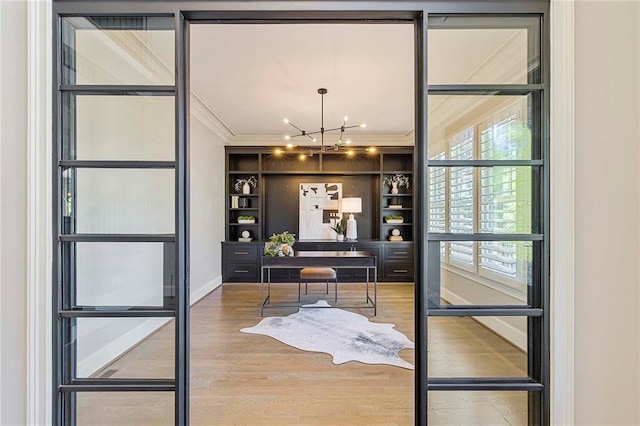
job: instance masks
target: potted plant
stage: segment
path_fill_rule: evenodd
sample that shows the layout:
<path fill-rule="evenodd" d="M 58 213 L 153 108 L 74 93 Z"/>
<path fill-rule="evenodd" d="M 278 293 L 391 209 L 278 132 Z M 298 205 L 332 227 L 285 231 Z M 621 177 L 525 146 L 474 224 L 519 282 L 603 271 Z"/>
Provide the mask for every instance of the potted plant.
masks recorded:
<path fill-rule="evenodd" d="M 240 224 L 251 224 L 255 223 L 255 217 L 253 216 L 238 216 L 237 221 Z"/>
<path fill-rule="evenodd" d="M 400 187 L 409 188 L 409 178 L 403 174 L 397 174 L 393 175 L 388 175 L 384 177 L 383 181 L 383 185 L 391 187 L 391 193 L 396 195 L 399 191 L 398 188 Z"/>
<path fill-rule="evenodd" d="M 331 228 L 337 235 L 336 234 L 337 241 L 343 241 L 344 239 L 345 234 L 347 225 L 347 222 L 345 217 L 343 217 L 340 221 L 336 222 L 335 226 L 331 227 Z"/>
<path fill-rule="evenodd" d="M 277 246 L 278 248 L 277 254 L 280 256 L 286 255 L 291 256 L 293 255 L 293 251 L 292 247 L 296 240 L 295 238 L 295 234 L 289 233 L 288 231 L 284 231 L 284 232 L 276 234 L 274 233 L 269 239 L 271 244 Z"/>
<path fill-rule="evenodd" d="M 396 224 L 403 223 L 404 219 L 404 217 L 400 215 L 386 215 L 385 218 L 386 223 Z"/>
<path fill-rule="evenodd" d="M 236 192 L 241 192 L 244 194 L 250 194 L 250 187 L 256 188 L 257 184 L 257 180 L 255 176 L 251 176 L 247 178 L 242 178 L 236 179 L 236 184 L 235 182 L 234 188 Z"/>

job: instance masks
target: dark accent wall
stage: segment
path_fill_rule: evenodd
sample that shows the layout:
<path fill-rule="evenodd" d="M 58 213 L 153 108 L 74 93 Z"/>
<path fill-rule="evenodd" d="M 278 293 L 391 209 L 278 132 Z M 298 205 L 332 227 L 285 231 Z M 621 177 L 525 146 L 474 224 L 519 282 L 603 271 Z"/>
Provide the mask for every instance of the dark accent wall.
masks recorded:
<path fill-rule="evenodd" d="M 299 184 L 304 183 L 342 183 L 342 197 L 362 197 L 363 212 L 355 215 L 359 239 L 370 239 L 377 238 L 375 225 L 379 222 L 379 210 L 378 203 L 380 183 L 378 175 L 264 175 L 265 190 L 264 197 L 264 211 L 265 237 L 287 230 L 299 236 Z"/>

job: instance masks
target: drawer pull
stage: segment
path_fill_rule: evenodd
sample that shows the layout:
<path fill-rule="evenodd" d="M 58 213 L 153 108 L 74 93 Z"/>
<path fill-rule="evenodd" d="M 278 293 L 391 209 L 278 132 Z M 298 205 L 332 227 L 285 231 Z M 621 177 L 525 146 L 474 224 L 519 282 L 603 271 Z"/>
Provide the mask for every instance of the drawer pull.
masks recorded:
<path fill-rule="evenodd" d="M 246 252 L 234 252 L 234 255 L 247 255 L 250 253 Z"/>
<path fill-rule="evenodd" d="M 406 273 L 409 271 L 406 269 L 394 269 L 394 273 Z"/>
<path fill-rule="evenodd" d="M 407 253 L 407 251 L 394 251 L 394 255 L 406 255 Z"/>
<path fill-rule="evenodd" d="M 246 270 L 234 270 L 234 273 L 247 273 L 250 271 Z"/>

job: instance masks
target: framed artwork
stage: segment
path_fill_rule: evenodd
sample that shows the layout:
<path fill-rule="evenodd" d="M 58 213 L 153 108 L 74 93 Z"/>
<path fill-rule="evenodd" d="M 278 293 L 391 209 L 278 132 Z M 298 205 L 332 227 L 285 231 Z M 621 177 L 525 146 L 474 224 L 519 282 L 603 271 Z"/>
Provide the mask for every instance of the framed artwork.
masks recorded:
<path fill-rule="evenodd" d="M 342 197 L 342 183 L 301 183 L 299 190 L 299 239 L 316 240 L 331 240 L 335 239 L 335 234 L 331 229 L 341 217 L 340 204 Z"/>

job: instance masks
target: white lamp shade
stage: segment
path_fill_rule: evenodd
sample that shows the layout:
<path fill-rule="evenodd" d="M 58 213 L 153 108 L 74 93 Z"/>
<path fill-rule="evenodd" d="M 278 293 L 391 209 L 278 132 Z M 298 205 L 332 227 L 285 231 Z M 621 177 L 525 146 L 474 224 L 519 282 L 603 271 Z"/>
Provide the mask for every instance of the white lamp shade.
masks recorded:
<path fill-rule="evenodd" d="M 354 198 L 342 198 L 341 205 L 341 209 L 343 213 L 362 213 L 362 198 L 352 197 Z"/>

